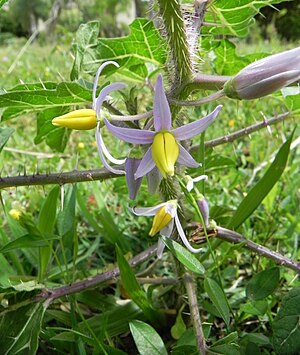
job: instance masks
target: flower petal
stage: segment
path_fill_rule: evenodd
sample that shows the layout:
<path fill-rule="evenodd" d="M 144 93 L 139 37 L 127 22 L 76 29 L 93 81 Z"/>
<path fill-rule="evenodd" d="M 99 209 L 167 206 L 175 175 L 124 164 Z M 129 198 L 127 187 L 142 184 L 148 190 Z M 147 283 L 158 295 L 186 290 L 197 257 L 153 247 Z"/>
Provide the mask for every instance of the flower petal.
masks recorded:
<path fill-rule="evenodd" d="M 151 171 L 146 174 L 148 188 L 148 192 L 151 194 L 155 194 L 162 179 L 162 176 L 157 167 L 154 167 Z"/>
<path fill-rule="evenodd" d="M 135 179 L 137 179 L 147 174 L 155 167 L 155 163 L 152 158 L 152 147 L 150 146 L 144 156 L 135 174 L 134 173 Z"/>
<path fill-rule="evenodd" d="M 154 125 L 155 131 L 166 130 L 170 130 L 171 128 L 171 113 L 169 105 L 163 86 L 162 76 L 160 74 L 157 79 L 155 89 L 154 104 L 153 111 L 154 121 Z"/>
<path fill-rule="evenodd" d="M 128 188 L 129 194 L 129 198 L 133 200 L 136 198 L 138 192 L 142 182 L 142 178 L 136 179 L 135 180 L 134 175 L 140 163 L 141 159 L 127 158 L 125 164 L 126 180 Z"/>
<path fill-rule="evenodd" d="M 105 158 L 105 154 L 109 160 L 109 157 L 112 158 L 111 161 L 114 160 L 112 161 L 122 162 L 121 164 L 125 161 L 119 160 L 114 159 L 110 154 L 107 149 L 102 138 L 101 132 L 100 129 L 100 123 L 98 123 L 95 135 L 96 140 L 98 149 L 98 152 L 101 160 L 103 164 L 107 169 L 108 170 L 115 174 L 121 175 L 125 174 L 125 171 L 112 168 L 107 162 Z"/>
<path fill-rule="evenodd" d="M 191 246 L 186 237 L 179 219 L 178 216 L 177 212 L 175 215 L 175 222 L 178 233 L 183 243 L 190 252 L 194 253 L 198 253 L 202 251 L 202 248 L 196 249 Z"/>
<path fill-rule="evenodd" d="M 179 148 L 179 155 L 177 161 L 178 163 L 188 167 L 198 167 L 202 164 L 200 164 L 194 160 L 194 159 L 186 149 L 180 144 L 178 144 Z"/>
<path fill-rule="evenodd" d="M 166 204 L 169 202 L 164 202 L 155 206 L 149 207 L 140 208 L 132 207 L 134 208 L 129 208 L 132 213 L 138 216 L 152 216 L 156 214 L 156 213 L 161 207 L 166 206 Z"/>
<path fill-rule="evenodd" d="M 151 131 L 136 129 L 135 129 L 120 127 L 113 125 L 106 119 L 104 119 L 105 124 L 108 129 L 112 134 L 121 139 L 127 142 L 135 144 L 150 144 L 152 143 L 155 132 Z"/>
<path fill-rule="evenodd" d="M 97 113 L 98 120 L 99 118 L 100 120 L 100 110 L 104 100 L 109 98 L 107 96 L 113 91 L 115 91 L 121 89 L 122 89 L 127 86 L 127 84 L 120 82 L 116 82 L 118 83 L 113 83 L 108 85 L 101 90 L 98 97 L 97 97 L 96 101 L 93 101 L 93 107 Z"/>
<path fill-rule="evenodd" d="M 163 241 L 162 242 L 162 238 L 160 238 L 158 239 L 157 250 L 157 258 L 160 259 L 162 258 L 163 252 L 165 248 L 165 245 Z"/>
<path fill-rule="evenodd" d="M 96 94 L 99 77 L 103 69 L 108 65 L 112 64 L 117 67 L 119 68 L 119 64 L 113 61 L 108 61 L 103 63 L 102 63 L 98 69 L 95 76 L 93 87 L 92 97 L 93 99 L 93 105 L 95 104 L 96 100 Z M 96 108 L 94 107 L 93 107 L 94 109 Z"/>
<path fill-rule="evenodd" d="M 171 235 L 173 230 L 174 224 L 174 218 L 172 218 L 172 219 L 164 228 L 163 227 L 159 233 L 161 235 L 167 237 L 165 238 L 169 238 Z"/>
<path fill-rule="evenodd" d="M 180 140 L 185 140 L 190 138 L 201 133 L 202 132 L 214 121 L 222 107 L 222 105 L 218 105 L 213 112 L 212 112 L 208 115 L 196 121 L 182 126 L 174 129 L 171 131 L 174 135 L 177 140 L 182 141 Z"/>

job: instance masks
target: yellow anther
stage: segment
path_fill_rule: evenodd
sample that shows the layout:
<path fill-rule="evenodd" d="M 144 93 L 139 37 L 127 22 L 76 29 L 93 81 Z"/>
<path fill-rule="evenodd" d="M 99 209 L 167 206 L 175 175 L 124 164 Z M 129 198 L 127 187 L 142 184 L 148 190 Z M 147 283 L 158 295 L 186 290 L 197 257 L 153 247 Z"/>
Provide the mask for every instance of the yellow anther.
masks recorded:
<path fill-rule="evenodd" d="M 96 111 L 92 109 L 79 109 L 81 110 L 76 110 L 68 113 L 64 115 L 57 117 L 52 120 L 52 124 L 56 126 L 58 126 L 79 130 L 87 130 L 95 128 L 97 125 L 97 118 Z"/>
<path fill-rule="evenodd" d="M 172 133 L 166 131 L 166 132 L 161 131 L 154 136 L 152 147 L 152 157 L 156 165 L 165 179 L 167 175 L 174 176 L 174 166 L 178 158 L 179 152 L 179 147 L 177 142 L 175 138 Z"/>
<path fill-rule="evenodd" d="M 163 229 L 172 219 L 173 218 L 170 213 L 167 212 L 166 206 L 164 206 L 160 208 L 156 214 L 153 221 L 152 227 L 149 233 L 150 236 L 153 236 Z"/>

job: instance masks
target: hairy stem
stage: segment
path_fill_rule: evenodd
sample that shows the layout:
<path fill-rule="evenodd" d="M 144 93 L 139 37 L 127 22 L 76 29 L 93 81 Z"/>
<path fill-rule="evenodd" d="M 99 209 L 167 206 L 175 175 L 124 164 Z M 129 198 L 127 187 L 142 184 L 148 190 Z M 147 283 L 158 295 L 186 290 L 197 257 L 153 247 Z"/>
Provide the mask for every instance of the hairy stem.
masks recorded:
<path fill-rule="evenodd" d="M 186 272 L 183 276 L 183 281 L 187 292 L 189 303 L 190 311 L 196 338 L 197 347 L 201 355 L 206 355 L 206 344 L 202 326 L 202 324 L 199 311 L 199 307 L 197 299 L 197 292 L 195 282 L 192 275 Z"/>
<path fill-rule="evenodd" d="M 172 63 L 175 68 L 175 76 L 173 82 L 177 88 L 182 82 L 189 81 L 192 76 L 192 64 L 188 47 L 185 26 L 179 2 L 176 0 L 159 0 L 159 10 L 162 17 L 165 29 L 167 33 L 167 37 L 172 57 Z"/>
<path fill-rule="evenodd" d="M 263 246 L 252 241 L 248 240 L 238 233 L 228 229 L 221 227 L 217 227 L 217 237 L 221 239 L 229 242 L 238 243 L 243 243 L 245 248 L 255 252 L 256 254 L 261 255 L 270 259 L 281 266 L 284 266 L 293 270 L 300 275 L 300 263 L 286 257 L 281 254 L 271 250 Z"/>

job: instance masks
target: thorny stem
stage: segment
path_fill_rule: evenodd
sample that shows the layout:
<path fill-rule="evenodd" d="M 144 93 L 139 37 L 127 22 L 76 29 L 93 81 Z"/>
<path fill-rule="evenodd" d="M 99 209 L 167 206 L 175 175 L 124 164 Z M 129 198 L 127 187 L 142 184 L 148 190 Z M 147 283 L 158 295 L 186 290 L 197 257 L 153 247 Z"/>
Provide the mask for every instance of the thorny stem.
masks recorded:
<path fill-rule="evenodd" d="M 105 282 L 115 278 L 120 275 L 120 271 L 118 267 L 90 278 L 83 280 L 79 281 L 67 286 L 64 286 L 52 289 L 44 290 L 33 299 L 37 302 L 44 300 L 50 300 L 50 302 L 58 298 L 71 294 L 75 293 L 80 292 L 87 289 L 96 287 Z M 157 243 L 129 260 L 129 264 L 134 267 L 147 260 L 151 257 L 155 255 L 157 251 Z"/>
<path fill-rule="evenodd" d="M 115 175 L 103 168 L 93 170 L 75 171 L 62 173 L 48 174 L 24 175 L 0 178 L 0 189 L 21 186 L 29 186 L 53 184 L 57 184 L 62 185 L 62 184 L 89 181 L 104 180 L 118 177 L 120 175 Z M 228 143 L 254 132 L 282 121 L 293 116 L 289 111 L 267 120 L 252 125 L 228 135 L 205 142 L 205 147 L 208 148 Z M 191 148 L 191 152 L 198 150 L 200 146 L 196 145 Z M 124 167 L 120 165 L 120 169 L 124 170 Z"/>
<path fill-rule="evenodd" d="M 38 302 L 39 301 L 48 300 L 51 302 L 56 299 L 74 293 L 83 291 L 87 289 L 96 287 L 103 283 L 113 279 L 119 276 L 120 272 L 119 268 L 114 268 L 112 270 L 102 273 L 90 278 L 76 282 L 70 285 L 60 287 L 52 289 L 44 290 L 35 297 L 34 301 Z M 228 242 L 239 243 L 243 243 L 244 247 L 272 260 L 279 264 L 295 271 L 300 275 L 300 264 L 295 261 L 284 256 L 265 247 L 246 239 L 240 234 L 225 228 L 217 227 L 217 237 Z M 157 250 L 157 243 L 149 248 L 132 258 L 128 263 L 133 267 L 147 260 L 156 254 Z"/>
<path fill-rule="evenodd" d="M 266 257 L 272 260 L 281 266 L 284 266 L 293 270 L 298 274 L 300 274 L 300 263 L 286 257 L 281 254 L 271 250 L 263 246 L 252 241 L 248 240 L 238 233 L 228 229 L 221 227 L 217 227 L 217 237 L 221 239 L 229 242 L 238 243 L 243 243 L 245 248 L 253 251 L 258 254 Z"/>
<path fill-rule="evenodd" d="M 198 350 L 201 355 L 206 355 L 206 344 L 202 326 L 197 298 L 197 292 L 195 282 L 193 276 L 189 273 L 185 273 L 183 276 L 183 281 L 188 295 L 189 305 L 190 311 L 195 333 L 197 345 Z"/>
<path fill-rule="evenodd" d="M 206 103 L 217 100 L 218 99 L 224 96 L 224 94 L 223 89 L 212 94 L 202 98 L 202 99 L 190 101 L 180 100 L 173 99 L 169 99 L 170 103 L 171 103 L 177 106 L 199 106 L 205 103 Z"/>

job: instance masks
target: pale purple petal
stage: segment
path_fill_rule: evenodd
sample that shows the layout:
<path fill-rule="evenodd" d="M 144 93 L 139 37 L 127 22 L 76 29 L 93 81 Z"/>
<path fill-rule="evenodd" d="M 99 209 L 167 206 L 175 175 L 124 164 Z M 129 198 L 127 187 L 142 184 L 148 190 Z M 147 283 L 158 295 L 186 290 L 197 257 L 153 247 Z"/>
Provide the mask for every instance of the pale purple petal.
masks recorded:
<path fill-rule="evenodd" d="M 173 230 L 174 224 L 174 218 L 172 218 L 172 219 L 164 228 L 163 227 L 159 233 L 162 236 L 166 236 L 164 237 L 169 238 L 171 235 Z"/>
<path fill-rule="evenodd" d="M 171 131 L 174 135 L 177 141 L 178 140 L 179 141 L 188 139 L 205 131 L 208 126 L 213 123 L 213 122 L 217 116 L 222 107 L 222 105 L 218 105 L 213 112 L 212 112 L 208 115 L 196 121 L 182 126 L 174 129 Z"/>
<path fill-rule="evenodd" d="M 164 202 L 155 206 L 150 207 L 138 208 L 137 207 L 129 208 L 132 213 L 138 216 L 152 216 L 156 214 L 156 213 L 161 207 L 166 206 L 166 204 L 169 202 Z"/>
<path fill-rule="evenodd" d="M 99 127 L 99 122 L 98 124 L 95 135 L 96 140 L 98 149 L 98 152 L 101 160 L 103 164 L 106 168 L 108 170 L 115 174 L 121 175 L 125 174 L 125 171 L 112 168 L 107 162 L 104 153 L 104 149 L 107 153 L 108 152 L 105 146 Z"/>
<path fill-rule="evenodd" d="M 145 154 L 134 176 L 135 176 L 135 179 L 137 179 L 145 175 L 151 171 L 155 166 L 155 164 L 152 158 L 152 148 L 151 145 Z"/>
<path fill-rule="evenodd" d="M 197 249 L 193 248 L 188 241 L 186 237 L 179 219 L 177 214 L 176 212 L 175 218 L 175 222 L 178 233 L 183 243 L 190 252 L 194 253 L 198 253 L 202 251 L 202 249 L 201 248 Z"/>
<path fill-rule="evenodd" d="M 162 179 L 162 176 L 158 168 L 155 166 L 150 172 L 146 174 L 148 188 L 148 192 L 151 194 L 155 194 L 156 193 L 160 183 Z"/>
<path fill-rule="evenodd" d="M 155 89 L 154 104 L 153 111 L 154 121 L 154 125 L 155 131 L 166 130 L 170 130 L 172 121 L 171 118 L 171 113 L 169 105 L 163 86 L 162 76 L 160 74 L 157 79 Z"/>
<path fill-rule="evenodd" d="M 179 155 L 177 161 L 178 163 L 188 167 L 199 167 L 200 164 L 194 160 L 194 159 L 186 149 L 180 144 L 178 144 L 179 148 Z"/>
<path fill-rule="evenodd" d="M 120 82 L 116 82 L 118 83 L 113 83 L 108 85 L 101 90 L 99 94 L 99 95 L 95 101 L 93 101 L 93 109 L 96 111 L 98 119 L 100 119 L 100 110 L 104 100 L 108 98 L 107 96 L 113 91 L 115 91 L 121 89 L 122 89 L 127 86 L 127 84 Z"/>
<path fill-rule="evenodd" d="M 202 180 L 207 180 L 208 178 L 208 176 L 206 175 L 201 175 L 195 178 L 189 178 L 189 179 L 186 186 L 188 192 L 190 192 L 194 187 L 194 182 L 198 182 Z"/>
<path fill-rule="evenodd" d="M 162 258 L 163 252 L 165 248 L 165 245 L 162 239 L 163 238 L 159 238 L 158 240 L 157 251 L 157 258 L 160 259 Z"/>
<path fill-rule="evenodd" d="M 127 142 L 135 144 L 150 144 L 152 143 L 155 132 L 151 131 L 136 129 L 135 129 L 120 127 L 113 125 L 106 119 L 104 119 L 104 122 L 109 131 L 114 135 L 119 138 Z"/>
<path fill-rule="evenodd" d="M 108 61 L 101 64 L 96 73 L 93 86 L 93 91 L 92 95 L 93 101 L 93 105 L 95 104 L 96 100 L 96 94 L 99 77 L 102 71 L 106 66 L 111 64 L 119 68 L 119 64 L 113 61 Z M 94 107 L 93 107 L 94 109 L 96 108 Z"/>
<path fill-rule="evenodd" d="M 129 198 L 133 200 L 136 198 L 138 192 L 142 182 L 142 178 L 134 179 L 134 175 L 141 161 L 141 159 L 127 158 L 125 164 L 126 180 L 129 192 Z"/>

